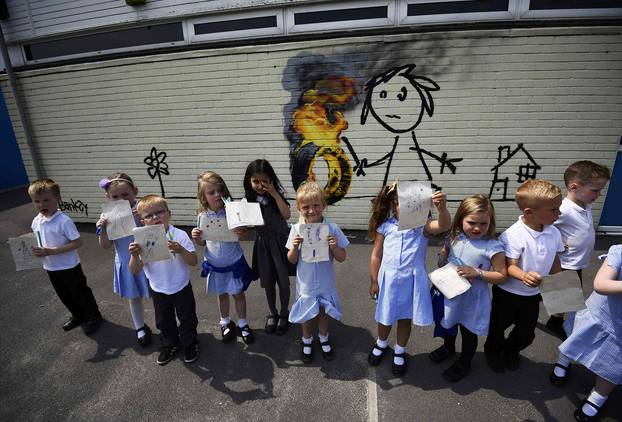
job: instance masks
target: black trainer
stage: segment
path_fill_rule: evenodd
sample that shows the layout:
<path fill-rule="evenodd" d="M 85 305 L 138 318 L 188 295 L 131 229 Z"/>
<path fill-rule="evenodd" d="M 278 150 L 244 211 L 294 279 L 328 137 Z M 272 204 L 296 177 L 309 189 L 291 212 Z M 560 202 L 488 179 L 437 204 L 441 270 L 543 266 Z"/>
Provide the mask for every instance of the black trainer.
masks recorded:
<path fill-rule="evenodd" d="M 176 345 L 172 345 L 174 346 L 163 346 L 160 348 L 160 352 L 157 361 L 158 364 L 162 366 L 166 365 L 168 363 L 174 358 L 176 353 L 179 349 L 180 348 Z"/>
<path fill-rule="evenodd" d="M 185 347 L 184 354 L 184 362 L 187 363 L 191 363 L 197 360 L 199 355 L 199 344 L 198 340 L 196 340 L 189 346 Z"/>

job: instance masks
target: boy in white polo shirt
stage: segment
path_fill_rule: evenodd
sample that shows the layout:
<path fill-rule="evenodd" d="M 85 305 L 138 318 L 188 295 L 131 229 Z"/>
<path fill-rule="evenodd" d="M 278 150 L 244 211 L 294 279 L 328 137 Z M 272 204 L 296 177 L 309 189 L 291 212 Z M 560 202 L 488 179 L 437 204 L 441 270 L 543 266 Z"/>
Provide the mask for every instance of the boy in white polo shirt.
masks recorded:
<path fill-rule="evenodd" d="M 591 205 L 600 195 L 610 178 L 610 170 L 606 167 L 590 161 L 584 160 L 571 164 L 564 173 L 564 179 L 567 190 L 567 195 L 564 199 L 560 208 L 561 214 L 559 218 L 554 224 L 561 233 L 562 240 L 566 247 L 566 251 L 560 255 L 561 265 L 564 270 L 576 270 L 582 283 L 582 270 L 589 266 L 591 255 L 593 251 L 595 242 L 595 229 L 592 217 Z M 573 312 L 568 319 L 568 324 L 563 324 L 563 315 L 552 315 L 546 324 L 547 328 L 563 339 L 566 339 L 565 325 L 568 332 L 572 331 Z"/>
<path fill-rule="evenodd" d="M 504 245 L 508 269 L 508 280 L 504 284 L 492 286 L 493 295 L 489 331 L 485 346 L 486 361 L 494 372 L 501 372 L 505 369 L 517 370 L 520 362 L 519 352 L 529 346 L 535 337 L 535 329 L 539 312 L 540 293 L 539 286 L 544 276 L 561 271 L 560 261 L 557 255 L 564 250 L 560 232 L 552 225 L 559 216 L 562 199 L 560 188 L 547 181 L 531 179 L 521 184 L 516 191 L 515 200 L 523 213 L 516 222 L 501 235 L 499 239 Z M 504 334 L 505 330 L 512 325 L 514 326 L 507 339 Z"/>
<path fill-rule="evenodd" d="M 162 343 L 157 361 L 158 365 L 165 365 L 174 358 L 180 344 L 184 346 L 184 362 L 189 363 L 194 362 L 199 356 L 199 345 L 196 338 L 198 322 L 195 301 L 190 280 L 189 267 L 196 266 L 198 261 L 193 244 L 186 232 L 176 228 L 169 224 L 171 213 L 164 198 L 154 195 L 146 195 L 137 205 L 136 209 L 145 225 L 155 225 L 162 224 L 167 234 L 169 251 L 173 252 L 173 259 L 151 262 L 143 264 L 140 256 L 141 246 L 133 241 L 129 246 L 131 271 L 136 275 L 143 269 L 149 281 L 150 291 L 154 305 L 156 325 L 161 332 L 160 336 Z M 177 325 L 176 316 L 179 321 L 179 328 Z"/>
<path fill-rule="evenodd" d="M 70 317 L 62 326 L 63 330 L 68 331 L 82 324 L 84 332 L 88 335 L 94 333 L 102 323 L 102 318 L 91 290 L 87 284 L 87 280 L 82 270 L 77 250 L 81 245 L 80 235 L 71 219 L 58 209 L 58 204 L 61 200 L 60 186 L 52 180 L 46 178 L 36 180 L 29 185 L 28 192 L 38 213 L 32 222 L 31 227 L 37 237 L 39 246 L 33 250 L 35 256 L 43 257 L 43 267 L 47 272 L 53 287 L 61 301 L 71 313 Z"/>

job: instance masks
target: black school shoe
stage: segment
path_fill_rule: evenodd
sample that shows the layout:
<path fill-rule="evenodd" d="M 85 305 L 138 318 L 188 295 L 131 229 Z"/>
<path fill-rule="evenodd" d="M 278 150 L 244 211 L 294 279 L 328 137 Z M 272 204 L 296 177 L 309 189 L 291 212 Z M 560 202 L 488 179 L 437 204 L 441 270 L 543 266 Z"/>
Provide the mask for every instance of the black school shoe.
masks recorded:
<path fill-rule="evenodd" d="M 378 346 L 376 342 L 374 342 L 374 344 L 368 355 L 368 362 L 370 366 L 378 366 L 381 362 L 383 358 L 386 353 L 388 347 L 381 348 L 383 347 Z M 372 352 L 376 349 L 380 351 L 380 355 L 376 355 Z"/>
<path fill-rule="evenodd" d="M 90 318 L 85 321 L 83 325 L 83 330 L 86 335 L 88 335 L 92 334 L 96 332 L 100 326 L 103 320 L 103 319 L 100 314 L 98 316 Z"/>
<path fill-rule="evenodd" d="M 169 346 L 161 346 L 159 355 L 157 359 L 158 365 L 163 366 L 170 362 L 170 361 L 174 359 L 176 353 L 179 349 L 179 345 L 173 345 Z"/>
<path fill-rule="evenodd" d="M 288 319 L 289 315 L 285 314 L 286 315 L 280 315 L 278 318 L 278 322 L 276 326 L 276 334 L 279 335 L 283 335 L 287 332 L 289 327 L 289 323 Z"/>
<path fill-rule="evenodd" d="M 313 349 L 313 343 L 309 344 L 305 344 L 301 339 L 301 361 L 306 364 L 312 363 L 314 354 Z M 306 347 L 310 348 L 310 353 L 305 353 L 305 349 Z"/>
<path fill-rule="evenodd" d="M 551 316 L 545 325 L 548 330 L 554 335 L 559 338 L 563 341 L 567 339 L 567 335 L 563 327 L 564 320 L 563 317 Z"/>
<path fill-rule="evenodd" d="M 327 361 L 331 361 L 335 359 L 335 354 L 334 349 L 328 339 L 327 340 L 327 341 L 318 343 L 320 344 L 320 345 L 323 358 Z M 328 352 L 324 351 L 323 346 L 327 346 L 331 348 Z"/>
<path fill-rule="evenodd" d="M 198 340 L 195 340 L 192 344 L 184 348 L 184 362 L 187 363 L 191 363 L 197 360 L 199 355 L 199 344 Z"/>
<path fill-rule="evenodd" d="M 222 325 L 220 326 L 221 330 L 222 340 L 225 343 L 229 343 L 235 340 L 236 338 L 236 327 L 235 322 L 231 321 L 226 325 Z"/>
<path fill-rule="evenodd" d="M 71 316 L 62 326 L 63 330 L 65 331 L 69 331 L 79 326 L 82 322 L 83 321 L 73 316 Z"/>
<path fill-rule="evenodd" d="M 455 355 L 455 349 L 450 349 L 445 346 L 446 345 L 442 345 L 433 351 L 428 355 L 430 360 L 434 363 L 439 363 L 444 361 L 450 358 Z"/>
<path fill-rule="evenodd" d="M 402 376 L 406 373 L 407 369 L 407 363 L 406 354 L 404 353 L 396 354 L 394 351 L 393 355 L 392 368 L 392 373 L 397 376 Z M 395 359 L 396 357 L 400 357 L 404 359 L 404 363 L 400 365 L 399 365 L 395 363 Z"/>
<path fill-rule="evenodd" d="M 149 326 L 145 324 L 144 326 L 136 330 L 137 335 L 140 331 L 142 331 L 146 334 L 142 337 L 137 337 L 137 341 L 140 346 L 143 347 L 147 347 L 150 343 L 151 345 L 152 336 L 152 332 Z"/>
<path fill-rule="evenodd" d="M 554 366 L 554 367 L 549 376 L 549 379 L 552 385 L 559 387 L 560 387 L 566 384 L 571 366 L 569 363 L 568 366 L 564 367 L 564 366 L 558 363 L 557 362 Z M 565 370 L 566 371 L 564 376 L 557 376 L 554 371 L 555 367 L 559 367 Z"/>
<path fill-rule="evenodd" d="M 442 373 L 443 378 L 447 381 L 453 383 L 457 382 L 461 380 L 467 376 L 470 371 L 471 366 L 462 362 L 458 359 L 456 362 Z"/>
<path fill-rule="evenodd" d="M 515 371 L 519 368 L 520 362 L 520 357 L 518 352 L 514 353 L 504 353 L 503 360 L 503 361 L 505 368 L 511 371 Z"/>
<path fill-rule="evenodd" d="M 600 411 L 600 407 L 591 402 L 587 399 L 585 399 L 575 411 L 574 416 L 575 420 L 579 422 L 588 422 L 596 420 Z M 584 413 L 582 409 L 586 403 L 593 407 L 597 412 L 595 416 L 590 416 Z"/>
<path fill-rule="evenodd" d="M 486 361 L 490 369 L 494 372 L 499 373 L 503 373 L 505 370 L 504 362 L 502 358 L 502 354 L 500 352 L 485 350 L 485 355 Z"/>
<path fill-rule="evenodd" d="M 255 339 L 254 336 L 253 332 L 250 328 L 248 324 L 242 327 L 237 327 L 237 335 L 242 338 L 243 342 L 248 345 L 253 343 Z"/>
<path fill-rule="evenodd" d="M 279 318 L 277 315 L 269 315 L 266 317 L 265 332 L 267 334 L 271 334 L 275 333 L 277 325 L 277 320 L 278 322 Z"/>

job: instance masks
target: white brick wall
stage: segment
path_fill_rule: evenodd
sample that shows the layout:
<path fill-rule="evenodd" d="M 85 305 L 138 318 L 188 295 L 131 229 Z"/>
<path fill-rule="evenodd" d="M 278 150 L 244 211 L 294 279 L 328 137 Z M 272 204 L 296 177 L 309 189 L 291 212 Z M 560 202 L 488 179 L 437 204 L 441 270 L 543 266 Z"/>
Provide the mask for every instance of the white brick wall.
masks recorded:
<path fill-rule="evenodd" d="M 268 158 L 293 197 L 289 165 L 289 145 L 284 133 L 285 107 L 300 96 L 283 88 L 295 86 L 292 66 L 320 56 L 357 79 L 359 93 L 366 80 L 399 64 L 416 63 L 415 76 L 428 76 L 441 87 L 434 94 L 434 116 L 425 115 L 416 132 L 420 146 L 440 156 L 445 151 L 449 158 L 462 158 L 456 174 L 439 174 L 439 166 L 427 159 L 436 184 L 442 185 L 451 200 L 458 201 L 469 193 L 489 192 L 499 146 L 523 144 L 542 168 L 537 175 L 563 186 L 562 174 L 568 163 L 587 158 L 612 167 L 622 129 L 622 27 L 600 28 L 564 28 L 452 32 L 355 38 L 178 53 L 60 67 L 18 73 L 44 172 L 60 183 L 64 198 L 87 202 L 90 213 L 70 212 L 77 221 L 95 221 L 104 198 L 96 182 L 116 169 L 126 171 L 135 179 L 142 194 L 160 193 L 159 183 L 148 176 L 143 161 L 153 146 L 166 152 L 170 175 L 162 175 L 167 197 L 195 195 L 195 176 L 208 168 L 222 174 L 235 197 L 242 196 L 242 178 L 247 164 L 255 158 Z M 370 118 L 364 126 L 360 122 L 363 95 L 359 94 L 359 104 L 345 113 L 350 127 L 342 133 L 354 144 L 359 156 L 374 161 L 389 151 L 394 135 Z M 415 152 L 407 150 L 413 145 L 409 133 L 402 134 L 391 169 L 389 180 L 426 178 Z M 366 229 L 370 200 L 346 198 L 327 211 L 329 216 L 345 228 Z M 384 176 L 384 166 L 366 169 L 367 177 L 353 177 L 348 196 L 374 195 Z M 0 80 L 29 175 L 34 175 L 21 128 L 5 76 Z M 170 199 L 175 223 L 193 224 L 195 199 Z M 508 227 L 519 214 L 513 202 L 496 202 L 499 228 Z M 594 207 L 596 222 L 600 214 L 602 199 Z M 517 184 L 511 182 L 508 191 L 510 198 Z"/>

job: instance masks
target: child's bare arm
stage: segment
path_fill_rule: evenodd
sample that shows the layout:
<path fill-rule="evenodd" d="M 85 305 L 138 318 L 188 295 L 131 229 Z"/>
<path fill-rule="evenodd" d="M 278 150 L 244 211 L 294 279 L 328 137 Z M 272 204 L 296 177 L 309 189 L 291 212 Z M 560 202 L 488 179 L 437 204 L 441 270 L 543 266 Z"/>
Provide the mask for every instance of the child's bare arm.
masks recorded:
<path fill-rule="evenodd" d="M 108 224 L 108 220 L 104 218 L 100 218 L 96 223 L 96 227 L 100 230 L 99 237 L 98 242 L 99 240 L 99 245 L 104 249 L 109 249 L 112 245 L 112 241 L 108 238 L 107 234 L 106 227 Z"/>
<path fill-rule="evenodd" d="M 373 297 L 378 294 L 379 290 L 378 281 L 378 275 L 382 260 L 383 254 L 383 248 L 384 236 L 378 233 L 376 233 L 374 244 L 370 259 L 370 277 L 371 281 L 369 290 L 369 294 Z"/>
<path fill-rule="evenodd" d="M 265 190 L 273 197 L 282 216 L 287 220 L 290 218 L 291 214 L 289 205 L 285 201 L 281 196 L 274 185 L 270 180 L 269 183 L 263 186 Z"/>
<path fill-rule="evenodd" d="M 33 248 L 33 254 L 38 257 L 43 257 L 52 255 L 56 255 L 68 252 L 79 248 L 82 244 L 80 237 L 67 243 L 61 246 L 55 247 L 37 247 Z"/>
<path fill-rule="evenodd" d="M 293 238 L 292 243 L 292 248 L 288 250 L 287 257 L 289 262 L 293 264 L 296 264 L 298 260 L 299 256 L 299 247 L 303 241 L 303 237 L 298 234 Z"/>
<path fill-rule="evenodd" d="M 328 235 L 328 242 L 330 251 L 338 262 L 342 262 L 345 261 L 347 254 L 345 249 L 343 248 L 339 248 L 337 244 L 336 238 L 334 236 L 330 235 L 329 237 Z"/>
<path fill-rule="evenodd" d="M 506 263 L 506 258 L 503 252 L 499 252 L 492 257 L 491 262 L 491 267 L 492 271 L 482 271 L 482 279 L 487 282 L 493 284 L 503 284 L 507 279 L 508 271 Z"/>
<path fill-rule="evenodd" d="M 597 293 L 605 295 L 618 295 L 622 294 L 622 282 L 616 279 L 618 276 L 618 271 L 608 265 L 608 261 L 606 258 L 594 279 L 594 289 Z"/>
<path fill-rule="evenodd" d="M 561 262 L 559 256 L 560 255 L 556 255 L 550 271 L 549 274 L 554 274 L 558 273 L 562 271 Z"/>
<path fill-rule="evenodd" d="M 447 204 L 446 197 L 444 193 L 439 191 L 434 193 L 432 197 L 432 201 L 437 210 L 438 215 L 436 220 L 431 220 L 426 223 L 425 227 L 425 231 L 430 234 L 437 234 L 442 233 L 450 229 L 451 225 L 451 217 L 447 208 Z"/>
<path fill-rule="evenodd" d="M 139 243 L 132 242 L 129 246 L 130 257 L 129 266 L 130 264 L 130 269 L 133 274 L 139 274 L 143 267 L 143 263 L 140 257 L 140 253 L 141 249 Z"/>
<path fill-rule="evenodd" d="M 534 288 L 540 285 L 542 278 L 540 274 L 536 272 L 532 271 L 526 272 L 521 269 L 518 263 L 518 259 L 506 258 L 507 268 L 507 272 L 509 276 L 522 281 L 526 286 Z"/>
<path fill-rule="evenodd" d="M 190 251 L 184 248 L 180 243 L 175 241 L 169 240 L 168 243 L 168 247 L 170 251 L 180 256 L 188 266 L 196 266 L 198 262 L 197 254 L 193 251 Z"/>

